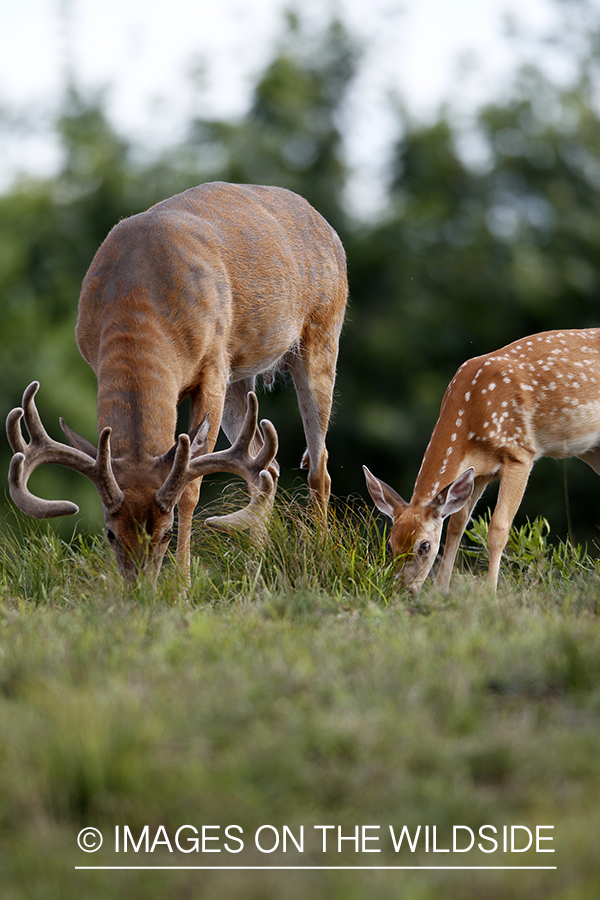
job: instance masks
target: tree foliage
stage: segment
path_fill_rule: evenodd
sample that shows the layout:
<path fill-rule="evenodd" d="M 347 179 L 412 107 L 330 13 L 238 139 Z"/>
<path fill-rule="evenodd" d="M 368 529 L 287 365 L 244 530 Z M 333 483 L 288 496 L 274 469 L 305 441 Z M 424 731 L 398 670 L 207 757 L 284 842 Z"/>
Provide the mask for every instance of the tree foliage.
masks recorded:
<path fill-rule="evenodd" d="M 589 40 L 576 85 L 560 90 L 533 67 L 520 72 L 509 95 L 484 107 L 470 127 L 487 152 L 486 164 L 469 165 L 459 149 L 463 133 L 447 110 L 425 125 L 398 111 L 398 138 L 392 153 L 387 206 L 378 221 L 355 221 L 343 203 L 351 174 L 345 158 L 342 122 L 346 100 L 360 66 L 360 52 L 337 20 L 317 40 L 309 41 L 293 16 L 286 37 L 257 80 L 248 112 L 237 121 L 195 118 L 184 141 L 148 162 L 108 121 L 101 96 L 85 97 L 70 87 L 55 127 L 63 148 L 63 164 L 54 178 L 23 180 L 0 196 L 0 301 L 2 312 L 0 387 L 3 415 L 20 401 L 23 388 L 36 377 L 41 383 L 39 407 L 51 430 L 59 415 L 90 438 L 95 433 L 95 379 L 77 352 L 74 336 L 78 291 L 88 264 L 112 225 L 156 201 L 202 181 L 217 179 L 283 185 L 305 196 L 338 229 L 348 253 L 351 301 L 341 346 L 336 404 L 329 440 L 330 464 L 335 494 L 365 493 L 360 469 L 363 462 L 406 495 L 410 491 L 448 380 L 464 360 L 541 329 L 600 325 L 600 118 L 592 87 L 597 70 L 595 43 Z M 292 390 L 261 396 L 261 415 L 272 417 L 281 433 L 282 484 L 289 485 L 297 476 L 304 440 Z M 522 511 L 532 519 L 540 512 L 564 535 L 563 466 L 548 461 L 538 464 Z M 600 518 L 600 485 L 582 465 L 573 463 L 568 470 L 571 513 L 577 536 L 591 537 Z M 35 473 L 48 494 L 84 497 L 83 510 L 98 523 L 99 505 L 92 489 L 65 472 Z M 10 453 L 5 443 L 1 452 L 5 471 Z"/>

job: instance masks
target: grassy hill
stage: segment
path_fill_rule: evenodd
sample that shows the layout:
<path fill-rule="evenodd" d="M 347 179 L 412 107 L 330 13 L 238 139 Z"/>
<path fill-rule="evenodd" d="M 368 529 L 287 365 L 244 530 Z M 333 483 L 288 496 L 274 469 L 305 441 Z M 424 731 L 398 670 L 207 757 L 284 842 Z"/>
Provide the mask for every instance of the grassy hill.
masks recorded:
<path fill-rule="evenodd" d="M 542 519 L 513 533 L 497 597 L 468 568 L 455 576 L 451 592 L 442 596 L 431 586 L 416 600 L 397 590 L 372 513 L 363 506 L 335 508 L 327 532 L 320 531 L 297 498 L 281 499 L 264 549 L 199 529 L 190 590 L 182 592 L 173 568 L 166 567 L 156 588 L 144 583 L 128 592 L 120 581 L 105 540 L 79 537 L 66 544 L 44 528 L 18 519 L 0 535 L 0 893 L 5 900 L 216 898 L 308 898 L 315 900 L 466 898 L 596 900 L 600 889 L 600 580 L 597 562 L 580 549 L 549 546 Z M 471 528 L 471 565 L 484 563 L 485 520 Z M 78 834 L 92 826 L 104 836 L 101 850 L 89 853 L 77 847 Z M 147 866 L 153 870 L 78 869 L 82 866 Z"/>

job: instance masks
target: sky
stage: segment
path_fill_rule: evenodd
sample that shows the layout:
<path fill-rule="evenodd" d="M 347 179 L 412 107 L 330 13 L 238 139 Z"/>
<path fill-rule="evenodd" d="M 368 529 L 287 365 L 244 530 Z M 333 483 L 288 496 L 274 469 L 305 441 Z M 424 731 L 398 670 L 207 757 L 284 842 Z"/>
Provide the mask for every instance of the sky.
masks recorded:
<path fill-rule="evenodd" d="M 37 111 L 40 122 L 59 97 L 69 71 L 83 88 L 105 88 L 109 114 L 116 127 L 151 148 L 169 145 L 181 135 L 185 124 L 194 113 L 230 117 L 242 114 L 250 96 L 252 82 L 272 54 L 282 30 L 282 15 L 290 0 L 18 0 L 0 0 L 0 108 L 15 113 L 26 108 Z M 556 23 L 559 5 L 553 0 L 304 0 L 292 4 L 314 29 L 335 11 L 366 47 L 360 78 L 348 103 L 348 154 L 354 164 L 367 172 L 381 167 L 390 125 L 387 98 L 392 91 L 400 94 L 415 117 L 430 118 L 444 101 L 450 101 L 457 110 L 467 112 L 504 89 L 518 59 L 539 52 L 539 37 Z M 0 190 L 20 171 L 48 174 L 58 163 L 58 150 L 41 127 L 37 133 L 15 132 L 0 145 Z M 564 64 L 548 47 L 542 54 L 542 63 L 562 79 L 569 77 Z M 517 42 L 504 39 L 507 17 L 518 23 L 522 38 Z"/>

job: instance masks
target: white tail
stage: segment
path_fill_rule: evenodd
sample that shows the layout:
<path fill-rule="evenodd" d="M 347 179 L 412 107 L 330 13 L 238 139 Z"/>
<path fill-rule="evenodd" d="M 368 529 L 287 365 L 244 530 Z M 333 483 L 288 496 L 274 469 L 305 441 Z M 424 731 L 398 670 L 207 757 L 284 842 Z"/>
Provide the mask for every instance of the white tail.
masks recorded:
<path fill-rule="evenodd" d="M 423 459 L 410 503 L 406 503 L 395 491 L 364 468 L 368 489 L 376 506 L 394 520 L 389 542 L 394 555 L 407 554 L 399 577 L 413 594 L 419 591 L 438 553 L 444 518 L 449 517 L 445 547 L 435 583 L 447 590 L 461 539 L 475 505 L 488 483 L 500 478 L 498 500 L 489 525 L 489 583 L 496 589 L 501 556 L 507 541 L 511 525 L 522 499 L 533 463 L 541 457 L 580 457 L 600 475 L 600 329 L 548 331 L 519 340 L 493 353 L 467 361 L 459 369 L 444 395 L 438 420 Z"/>
<path fill-rule="evenodd" d="M 347 298 L 345 255 L 337 234 L 305 200 L 290 191 L 274 187 L 213 183 L 188 190 L 116 225 L 98 250 L 84 281 L 80 297 L 77 333 L 78 348 L 97 374 L 99 449 L 63 424 L 71 448 L 48 438 L 33 402 L 38 383 L 28 386 L 21 407 L 10 412 L 6 425 L 14 454 L 9 480 L 12 499 L 28 513 L 41 518 L 77 512 L 75 504 L 37 499 L 27 490 L 28 475 L 41 463 L 54 462 L 74 468 L 94 481 L 103 503 L 106 530 L 123 574 L 131 578 L 146 565 L 158 572 L 171 533 L 176 505 L 179 515 L 177 557 L 183 571 L 189 568 L 191 522 L 203 474 L 220 470 L 240 473 L 248 483 L 252 500 L 245 510 L 210 524 L 230 528 L 250 527 L 256 531 L 271 505 L 278 475 L 276 434 L 270 423 L 263 423 L 264 438 L 258 430 L 254 391 L 256 375 L 288 369 L 294 381 L 307 444 L 303 460 L 315 505 L 323 513 L 331 493 L 325 442 L 331 408 L 339 339 Z M 178 405 L 187 395 L 191 398 L 190 435 L 180 436 L 173 447 Z M 233 446 L 231 452 L 211 454 L 221 426 Z M 19 428 L 22 416 L 32 439 L 27 445 Z"/>

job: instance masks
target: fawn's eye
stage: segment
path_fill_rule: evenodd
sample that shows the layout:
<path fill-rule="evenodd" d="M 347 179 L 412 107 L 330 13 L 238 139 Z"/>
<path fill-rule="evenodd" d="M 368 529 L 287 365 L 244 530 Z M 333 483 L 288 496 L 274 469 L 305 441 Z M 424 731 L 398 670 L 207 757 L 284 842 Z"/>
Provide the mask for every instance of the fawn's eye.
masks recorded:
<path fill-rule="evenodd" d="M 108 540 L 108 541 L 112 543 L 116 541 L 116 536 L 112 530 L 107 528 L 106 531 L 106 536 Z"/>
<path fill-rule="evenodd" d="M 429 541 L 423 541 L 419 546 L 417 551 L 418 555 L 422 557 L 427 555 L 431 549 L 431 545 Z"/>

